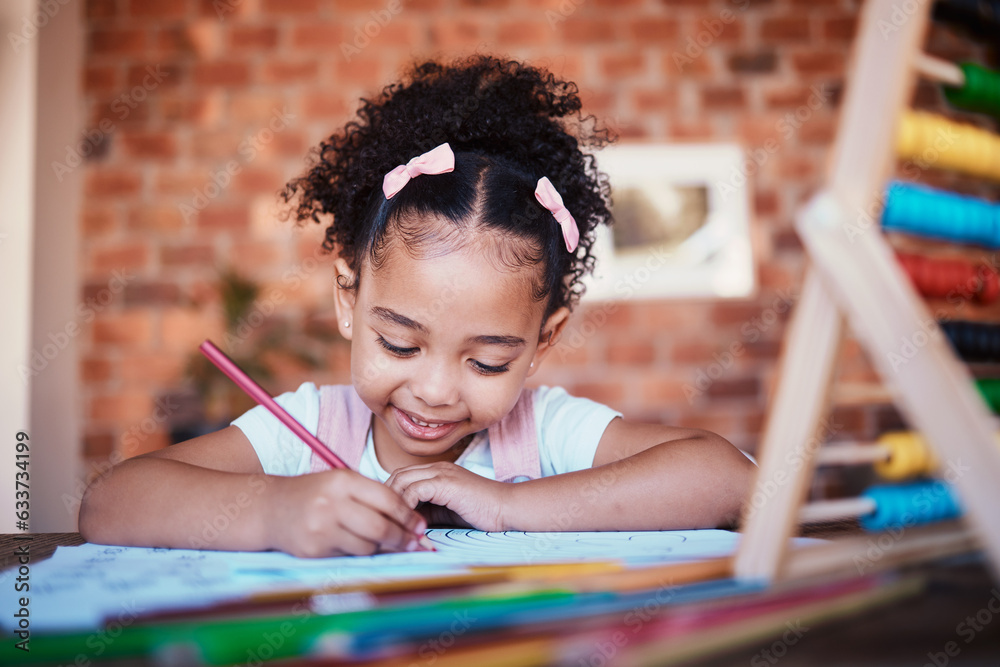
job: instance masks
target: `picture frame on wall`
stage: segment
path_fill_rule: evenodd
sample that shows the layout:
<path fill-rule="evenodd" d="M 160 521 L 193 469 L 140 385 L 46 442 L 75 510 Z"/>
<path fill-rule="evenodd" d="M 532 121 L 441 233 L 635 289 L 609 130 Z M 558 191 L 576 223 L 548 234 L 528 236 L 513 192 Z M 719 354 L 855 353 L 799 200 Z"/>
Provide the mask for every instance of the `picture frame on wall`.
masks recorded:
<path fill-rule="evenodd" d="M 726 143 L 696 144 L 629 144 L 608 146 L 596 154 L 598 169 L 608 174 L 612 190 L 613 226 L 598 228 L 594 251 L 597 261 L 594 276 L 587 276 L 585 300 L 657 299 L 676 298 L 742 298 L 752 295 L 756 289 L 745 152 L 737 145 Z"/>

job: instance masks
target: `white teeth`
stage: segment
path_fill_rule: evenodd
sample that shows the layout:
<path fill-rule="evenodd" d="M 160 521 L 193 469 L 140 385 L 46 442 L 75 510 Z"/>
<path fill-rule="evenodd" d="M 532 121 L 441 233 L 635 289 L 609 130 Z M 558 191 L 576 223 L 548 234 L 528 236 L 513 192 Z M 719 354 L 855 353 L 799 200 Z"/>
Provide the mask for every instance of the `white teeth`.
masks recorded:
<path fill-rule="evenodd" d="M 436 428 L 443 424 L 437 424 L 427 423 L 419 420 L 415 418 L 411 415 L 407 415 L 412 422 L 423 427 Z"/>

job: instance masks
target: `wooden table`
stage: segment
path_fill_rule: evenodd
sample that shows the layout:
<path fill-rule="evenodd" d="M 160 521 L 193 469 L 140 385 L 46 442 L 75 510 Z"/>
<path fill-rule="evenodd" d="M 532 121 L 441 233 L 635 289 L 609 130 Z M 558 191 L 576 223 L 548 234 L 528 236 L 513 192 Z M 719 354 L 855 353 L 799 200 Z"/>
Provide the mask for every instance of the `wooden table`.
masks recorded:
<path fill-rule="evenodd" d="M 746 667 L 807 667 L 839 665 L 857 667 L 1000 667 L 1000 584 L 993 582 L 980 562 L 968 557 L 964 561 L 927 567 L 928 586 L 922 595 L 866 613 L 804 630 L 791 644 L 778 638 L 721 655 L 687 664 L 693 667 Z M 54 553 L 56 547 L 84 544 L 78 533 L 35 534 L 30 542 L 31 562 L 35 564 Z M 0 535 L 0 568 L 16 564 L 15 547 L 26 542 L 13 540 L 14 535 Z M 959 654 L 949 657 L 945 652 L 950 641 Z"/>

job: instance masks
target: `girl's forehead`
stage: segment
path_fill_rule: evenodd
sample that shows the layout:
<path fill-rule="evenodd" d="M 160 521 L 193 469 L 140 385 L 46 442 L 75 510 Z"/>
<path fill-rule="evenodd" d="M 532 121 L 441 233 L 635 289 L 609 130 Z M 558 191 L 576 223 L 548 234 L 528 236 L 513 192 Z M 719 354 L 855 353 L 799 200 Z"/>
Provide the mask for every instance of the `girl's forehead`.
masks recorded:
<path fill-rule="evenodd" d="M 359 289 L 359 304 L 369 308 L 388 308 L 424 325 L 454 326 L 457 321 L 477 323 L 483 326 L 514 328 L 526 331 L 540 326 L 545 303 L 533 297 L 538 270 L 530 266 L 510 267 L 491 261 L 473 244 L 446 252 L 418 255 L 408 251 L 397 242 L 389 246 L 377 268 L 364 262 Z"/>

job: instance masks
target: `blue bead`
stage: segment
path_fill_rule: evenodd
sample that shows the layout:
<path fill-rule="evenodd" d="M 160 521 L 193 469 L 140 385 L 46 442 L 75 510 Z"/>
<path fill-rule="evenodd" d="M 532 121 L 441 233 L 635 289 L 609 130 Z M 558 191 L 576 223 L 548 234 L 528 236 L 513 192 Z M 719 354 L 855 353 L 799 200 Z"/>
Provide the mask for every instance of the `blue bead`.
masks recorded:
<path fill-rule="evenodd" d="M 950 485 L 938 480 L 927 480 L 898 485 L 881 485 L 870 487 L 861 495 L 874 501 L 877 509 L 873 514 L 859 518 L 861 525 L 865 530 L 874 531 L 903 528 L 955 518 L 961 515 L 961 509 L 956 495 Z"/>
<path fill-rule="evenodd" d="M 890 184 L 882 217 L 882 225 L 885 230 L 897 231 L 962 243 L 969 243 L 993 248 L 1000 247 L 1000 206 L 975 198 L 933 189 L 925 186 L 895 181 Z"/>

